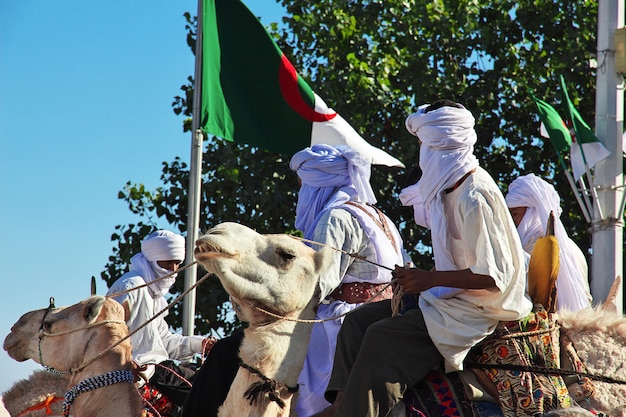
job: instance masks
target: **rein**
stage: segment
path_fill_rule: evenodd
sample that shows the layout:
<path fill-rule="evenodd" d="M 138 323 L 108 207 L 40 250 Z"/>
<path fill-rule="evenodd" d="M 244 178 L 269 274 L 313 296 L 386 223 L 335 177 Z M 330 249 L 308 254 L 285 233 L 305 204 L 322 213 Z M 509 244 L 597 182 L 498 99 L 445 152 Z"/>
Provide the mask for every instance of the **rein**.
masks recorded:
<path fill-rule="evenodd" d="M 396 281 L 392 280 L 384 286 L 381 290 L 352 310 L 342 314 L 324 319 L 300 319 L 287 317 L 274 313 L 255 305 L 251 305 L 252 308 L 271 317 L 281 320 L 303 323 L 321 323 L 338 319 L 344 317 L 365 305 L 370 303 L 386 290 L 390 286 Z M 394 269 L 369 260 L 364 256 L 348 252 L 330 245 L 292 235 L 287 235 L 296 240 L 320 246 L 324 246 L 336 251 L 379 267 L 393 272 Z"/>
<path fill-rule="evenodd" d="M 108 324 L 113 323 L 126 325 L 127 322 L 115 320 L 106 320 L 71 330 L 57 333 L 49 333 L 43 331 L 44 322 L 46 317 L 55 306 L 53 296 L 50 300 L 50 305 L 44 315 L 39 333 L 39 357 L 41 365 L 48 371 L 61 375 L 67 375 L 76 374 L 81 371 L 118 346 L 162 314 L 179 301 L 186 295 L 212 275 L 207 273 L 188 289 L 175 298 L 175 299 L 152 317 L 136 329 L 103 351 L 99 353 L 92 358 L 84 362 L 76 368 L 71 368 L 66 371 L 57 370 L 44 364 L 42 358 L 42 354 L 41 343 L 44 336 L 60 336 L 82 330 L 86 330 L 101 324 Z M 133 289 L 140 288 L 139 286 Z"/>
<path fill-rule="evenodd" d="M 325 319 L 301 319 L 284 316 L 274 313 L 255 305 L 249 305 L 254 309 L 276 319 L 301 323 L 321 323 L 338 319 L 346 316 L 368 304 L 369 304 L 379 296 L 390 286 L 396 281 L 394 279 L 388 283 L 379 291 L 367 300 L 362 303 L 358 306 L 351 310 L 336 316 L 329 317 Z"/>
<path fill-rule="evenodd" d="M 466 361 L 464 364 L 471 368 L 486 369 L 499 369 L 513 371 L 529 372 L 531 373 L 547 375 L 572 376 L 576 376 L 585 377 L 602 382 L 625 385 L 626 381 L 614 378 L 608 376 L 558 368 L 525 365 L 503 364 L 481 364 L 479 363 Z"/>
<path fill-rule="evenodd" d="M 174 271 L 162 277 L 154 279 L 149 283 L 145 283 L 129 289 L 111 294 L 105 295 L 105 297 L 110 298 L 116 297 L 148 286 L 154 283 L 168 278 L 175 274 L 177 274 L 197 264 L 197 261 L 194 261 L 189 264 L 182 267 L 179 267 L 177 271 Z"/>
<path fill-rule="evenodd" d="M 300 237 L 292 235 L 287 235 L 296 240 L 303 241 L 301 242 L 313 244 L 319 246 L 324 246 L 349 256 L 363 261 L 379 267 L 391 271 L 395 269 L 377 263 L 373 261 L 367 259 L 365 256 L 359 255 L 355 253 L 351 253 L 324 243 L 318 242 Z"/>

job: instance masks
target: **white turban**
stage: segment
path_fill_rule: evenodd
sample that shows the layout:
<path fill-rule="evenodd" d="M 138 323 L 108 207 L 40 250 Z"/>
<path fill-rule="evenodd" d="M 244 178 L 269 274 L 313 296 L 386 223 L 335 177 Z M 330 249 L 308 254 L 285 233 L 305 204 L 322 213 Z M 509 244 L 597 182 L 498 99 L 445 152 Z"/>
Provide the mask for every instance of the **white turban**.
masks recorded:
<path fill-rule="evenodd" d="M 430 224 L 436 270 L 455 270 L 456 266 L 448 249 L 448 230 L 443 209 L 442 195 L 445 189 L 450 188 L 466 174 L 478 167 L 479 163 L 473 152 L 477 137 L 474 127 L 475 121 L 471 113 L 461 105 L 461 108 L 445 106 L 426 112 L 425 111 L 429 104 L 424 104 L 418 108 L 417 112 L 408 116 L 405 122 L 407 130 L 421 140 L 419 160 L 419 164 L 423 174 L 415 186 L 405 188 L 402 192 L 405 201 L 423 202 L 424 209 L 420 208 L 415 217 L 424 215 L 424 219 L 418 219 Z M 451 289 L 448 293 L 452 296 L 455 291 Z"/>
<path fill-rule="evenodd" d="M 376 200 L 370 184 L 371 167 L 370 163 L 361 157 L 359 153 L 346 146 L 333 146 L 322 144 L 317 144 L 296 153 L 290 161 L 290 168 L 297 173 L 302 183 L 299 193 L 296 214 L 296 227 L 303 232 L 306 238 L 311 239 L 317 222 L 325 210 L 352 200 L 374 204 Z"/>
<path fill-rule="evenodd" d="M 177 274 L 173 274 L 163 279 L 158 279 L 168 275 L 172 272 L 158 265 L 158 261 L 183 261 L 185 258 L 185 240 L 182 236 L 172 232 L 164 230 L 160 230 L 154 232 L 144 239 L 141 244 L 142 252 L 134 255 L 131 259 L 131 270 L 136 271 L 148 285 L 153 297 L 159 300 L 159 308 L 163 307 L 167 304 L 161 297 L 167 294 L 172 285 L 174 285 Z"/>
<path fill-rule="evenodd" d="M 569 310 L 576 311 L 590 306 L 590 294 L 586 268 L 580 268 L 579 258 L 584 256 L 578 247 L 569 237 L 560 219 L 562 211 L 559 195 L 553 186 L 533 173 L 516 178 L 509 186 L 509 191 L 505 198 L 508 208 L 527 207 L 523 219 L 517 227 L 524 248 L 527 252 L 531 253 L 537 239 L 545 235 L 549 215 L 551 211 L 555 213 L 555 233 L 559 246 L 559 272 L 557 280 L 557 302 L 559 310 L 564 308 Z"/>
<path fill-rule="evenodd" d="M 154 232 L 142 241 L 141 246 L 142 252 L 148 261 L 169 261 L 174 260 L 183 261 L 185 258 L 185 240 L 181 235 L 165 230 L 159 230 Z"/>

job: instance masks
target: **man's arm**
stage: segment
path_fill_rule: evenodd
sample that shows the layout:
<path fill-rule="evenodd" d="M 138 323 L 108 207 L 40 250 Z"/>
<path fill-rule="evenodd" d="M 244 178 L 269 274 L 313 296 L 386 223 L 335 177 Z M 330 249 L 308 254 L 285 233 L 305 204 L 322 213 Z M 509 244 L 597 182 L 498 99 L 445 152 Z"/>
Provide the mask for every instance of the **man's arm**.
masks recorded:
<path fill-rule="evenodd" d="M 436 286 L 469 289 L 497 289 L 494 279 L 487 275 L 475 274 L 469 269 L 454 271 L 438 271 L 434 270 L 428 271 L 416 268 L 406 268 L 397 266 L 392 274 L 394 280 L 399 284 L 406 293 L 411 293 L 416 294 Z"/>

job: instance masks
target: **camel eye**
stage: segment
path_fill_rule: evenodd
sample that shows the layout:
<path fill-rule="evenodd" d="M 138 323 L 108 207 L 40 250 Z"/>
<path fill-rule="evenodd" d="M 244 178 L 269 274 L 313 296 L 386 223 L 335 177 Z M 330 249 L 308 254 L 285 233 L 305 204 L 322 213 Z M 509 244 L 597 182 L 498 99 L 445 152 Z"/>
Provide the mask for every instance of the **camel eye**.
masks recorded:
<path fill-rule="evenodd" d="M 285 262 L 289 262 L 290 261 L 296 257 L 294 253 L 279 248 L 278 250 L 277 248 L 277 253 Z"/>
<path fill-rule="evenodd" d="M 46 332 L 50 332 L 52 327 L 52 322 L 50 321 L 44 321 L 41 326 L 42 330 Z"/>

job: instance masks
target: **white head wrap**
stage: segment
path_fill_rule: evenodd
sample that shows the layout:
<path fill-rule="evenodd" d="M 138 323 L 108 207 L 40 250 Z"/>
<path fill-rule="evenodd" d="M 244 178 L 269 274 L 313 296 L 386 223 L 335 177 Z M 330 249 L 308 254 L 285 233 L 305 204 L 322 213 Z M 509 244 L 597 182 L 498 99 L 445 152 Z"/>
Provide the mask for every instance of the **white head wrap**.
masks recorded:
<path fill-rule="evenodd" d="M 526 213 L 517 228 L 523 245 L 526 251 L 530 253 L 537 239 L 545 235 L 549 215 L 552 210 L 555 215 L 555 234 L 560 247 L 559 254 L 560 267 L 557 282 L 557 300 L 558 308 L 576 311 L 590 306 L 590 295 L 588 279 L 585 271 L 581 271 L 577 266 L 575 254 L 581 251 L 568 236 L 560 217 L 562 210 L 560 206 L 560 197 L 553 186 L 534 174 L 517 177 L 509 186 L 509 191 L 505 198 L 508 208 L 527 207 Z"/>
<path fill-rule="evenodd" d="M 419 183 L 417 183 L 404 188 L 399 195 L 400 202 L 405 206 L 412 206 L 414 211 L 414 221 L 419 225 L 426 228 L 430 228 L 430 220 L 428 211 L 425 206 L 419 188 Z"/>
<path fill-rule="evenodd" d="M 424 104 L 418 108 L 417 112 L 408 116 L 405 122 L 407 130 L 421 140 L 419 163 L 423 175 L 416 185 L 404 189 L 405 201 L 423 201 L 425 221 L 431 225 L 434 259 L 437 270 L 443 271 L 456 269 L 447 245 L 448 231 L 443 210 L 442 192 L 451 187 L 467 173 L 478 167 L 479 163 L 473 152 L 477 137 L 474 127 L 475 121 L 468 109 L 446 106 L 424 113 L 429 104 Z"/>
<path fill-rule="evenodd" d="M 182 262 L 185 258 L 185 239 L 181 235 L 165 230 L 159 230 L 154 232 L 142 241 L 141 246 L 141 250 L 148 261 L 165 261 L 178 260 Z"/>
<path fill-rule="evenodd" d="M 182 262 L 185 257 L 185 239 L 181 235 L 165 230 L 160 230 L 154 232 L 144 239 L 141 244 L 142 252 L 135 255 L 131 258 L 131 270 L 138 271 L 144 280 L 148 284 L 152 282 L 149 286 L 154 298 L 165 295 L 174 284 L 177 274 L 174 274 L 167 278 L 153 283 L 153 281 L 172 272 L 158 265 L 157 261 L 168 261 L 177 260 Z"/>
<path fill-rule="evenodd" d="M 311 239 L 316 225 L 323 212 L 326 210 L 352 200 L 374 204 L 376 200 L 370 184 L 371 165 L 349 146 L 333 146 L 322 144 L 317 144 L 296 153 L 290 161 L 290 168 L 297 173 L 302 183 L 299 193 L 296 214 L 296 227 L 304 233 L 305 238 Z"/>

